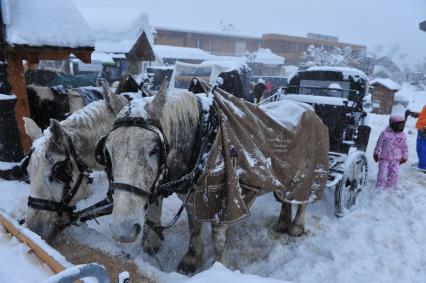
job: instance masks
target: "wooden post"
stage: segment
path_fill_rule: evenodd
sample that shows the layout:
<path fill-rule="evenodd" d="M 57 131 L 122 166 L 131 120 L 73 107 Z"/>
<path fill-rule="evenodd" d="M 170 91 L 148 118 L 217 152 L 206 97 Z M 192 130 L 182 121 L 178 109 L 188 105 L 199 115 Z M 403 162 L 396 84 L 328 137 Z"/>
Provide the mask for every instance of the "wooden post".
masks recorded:
<path fill-rule="evenodd" d="M 24 68 L 22 60 L 19 58 L 18 54 L 11 52 L 6 52 L 6 59 L 8 63 L 7 71 L 12 88 L 12 93 L 16 95 L 17 101 L 15 108 L 15 113 L 20 136 L 22 146 L 25 152 L 27 152 L 31 146 L 32 142 L 30 138 L 26 135 L 24 125 L 23 117 L 30 117 L 30 113 L 27 94 L 26 85 L 24 74 Z"/>
<path fill-rule="evenodd" d="M 1 115 L 2 117 L 0 123 L 2 123 L 1 128 L 0 136 L 2 153 L 0 154 L 3 161 L 19 161 L 23 156 L 23 152 L 21 144 L 19 140 L 18 133 L 19 131 L 16 124 L 14 122 L 16 116 L 13 112 L 13 105 L 10 105 L 10 109 L 5 108 L 6 104 L 2 102 L 2 111 Z M 6 41 L 4 36 L 3 27 L 3 20 L 1 10 L 1 3 L 0 6 L 0 93 L 3 94 L 10 95 L 11 89 L 11 85 L 8 80 L 8 71 L 10 66 L 7 64 L 6 55 Z"/>

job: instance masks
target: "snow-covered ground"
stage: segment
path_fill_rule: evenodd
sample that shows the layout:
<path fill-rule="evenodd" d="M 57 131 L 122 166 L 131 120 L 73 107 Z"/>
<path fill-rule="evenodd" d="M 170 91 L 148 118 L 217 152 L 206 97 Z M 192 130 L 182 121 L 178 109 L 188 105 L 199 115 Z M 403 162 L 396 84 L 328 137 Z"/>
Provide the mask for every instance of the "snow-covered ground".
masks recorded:
<path fill-rule="evenodd" d="M 99 218 L 100 226 L 93 221 L 87 226 L 69 228 L 66 232 L 80 242 L 105 251 L 118 256 L 130 256 L 139 267 L 143 274 L 160 282 L 278 282 L 282 281 L 305 282 L 426 282 L 426 274 L 424 270 L 426 263 L 426 175 L 415 170 L 410 164 L 417 162 L 415 148 L 416 132 L 414 128 L 415 119 L 409 119 L 406 128 L 410 152 L 408 164 L 401 166 L 399 189 L 395 191 L 381 191 L 374 188 L 378 165 L 371 159 L 373 149 L 379 135 L 388 123 L 388 115 L 371 115 L 370 121 L 373 129 L 367 153 L 369 161 L 369 175 L 367 189 L 362 193 L 356 206 L 346 217 L 337 219 L 334 215 L 333 200 L 333 192 L 327 192 L 323 200 L 308 207 L 306 222 L 307 233 L 298 239 L 274 233 L 272 227 L 277 219 L 280 207 L 272 195 L 266 195 L 257 199 L 252 208 L 252 216 L 231 226 L 224 266 L 218 263 L 209 268 L 212 257 L 212 247 L 208 238 L 210 230 L 207 224 L 204 234 L 207 247 L 205 257 L 204 271 L 191 278 L 173 272 L 186 251 L 188 240 L 187 221 L 184 215 L 174 227 L 165 233 L 166 239 L 158 255 L 163 272 L 155 259 L 144 253 L 138 245 L 117 245 L 111 238 L 109 227 L 110 217 Z M 0 207 L 19 220 L 24 216 L 29 186 L 23 183 L 0 180 Z M 37 282 L 47 274 L 46 269 L 30 259 L 31 265 L 27 267 L 26 272 L 35 274 L 31 280 L 3 263 L 0 264 L 0 281 L 17 282 Z M 18 244 L 0 232 L 0 257 L 3 261 L 5 253 L 9 261 L 22 262 L 25 248 L 12 249 Z M 408 98 L 411 110 L 419 110 L 426 102 L 426 92 L 415 91 L 404 85 L 401 94 Z M 78 204 L 83 206 L 103 197 L 107 182 L 102 172 L 95 175 L 94 196 Z M 165 201 L 163 221 L 168 222 L 175 214 L 181 201 L 173 196 Z"/>

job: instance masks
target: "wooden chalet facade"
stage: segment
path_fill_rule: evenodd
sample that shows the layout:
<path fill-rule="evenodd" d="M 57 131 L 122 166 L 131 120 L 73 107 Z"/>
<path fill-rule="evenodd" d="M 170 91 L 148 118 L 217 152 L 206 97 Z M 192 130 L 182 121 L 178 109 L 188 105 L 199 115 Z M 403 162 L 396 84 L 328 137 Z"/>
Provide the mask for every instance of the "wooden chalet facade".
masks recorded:
<path fill-rule="evenodd" d="M 236 33 L 215 31 L 189 30 L 166 27 L 155 27 L 155 34 L 154 36 L 156 45 L 166 45 L 184 47 L 199 48 L 213 55 L 230 56 L 239 56 L 254 52 L 261 47 L 261 37 L 256 35 L 252 35 Z"/>
<path fill-rule="evenodd" d="M 262 34 L 262 48 L 268 48 L 276 54 L 285 58 L 287 64 L 294 65 L 299 65 L 303 60 L 303 56 L 309 46 L 312 45 L 319 47 L 322 46 L 326 49 L 332 49 L 336 47 L 340 48 L 351 47 L 353 52 L 361 52 L 362 50 L 366 50 L 366 46 L 359 45 L 339 42 L 340 41 L 335 41 L 303 37 L 286 35 L 282 34 Z"/>

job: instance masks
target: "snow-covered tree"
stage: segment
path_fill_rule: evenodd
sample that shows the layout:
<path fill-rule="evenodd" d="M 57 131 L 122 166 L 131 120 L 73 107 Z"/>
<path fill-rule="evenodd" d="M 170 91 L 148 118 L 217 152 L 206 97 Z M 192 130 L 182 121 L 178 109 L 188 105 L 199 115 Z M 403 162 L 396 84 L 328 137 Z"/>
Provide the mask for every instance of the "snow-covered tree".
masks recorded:
<path fill-rule="evenodd" d="M 311 44 L 304 53 L 304 64 L 311 66 L 347 66 L 351 64 L 356 59 L 352 55 L 352 51 L 351 47 L 346 47 L 342 49 L 337 47 L 330 50 L 327 49 L 322 46 L 321 47 L 317 47 Z"/>

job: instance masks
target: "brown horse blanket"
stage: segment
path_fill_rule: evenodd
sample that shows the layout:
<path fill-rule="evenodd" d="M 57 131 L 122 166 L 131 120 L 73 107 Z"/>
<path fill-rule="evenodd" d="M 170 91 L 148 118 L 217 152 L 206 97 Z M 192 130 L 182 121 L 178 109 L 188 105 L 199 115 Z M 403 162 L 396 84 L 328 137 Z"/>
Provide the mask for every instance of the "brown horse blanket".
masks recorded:
<path fill-rule="evenodd" d="M 283 201 L 297 204 L 312 202 L 320 199 L 326 184 L 328 175 L 328 155 L 329 145 L 328 130 L 310 106 L 301 103 L 286 101 L 278 101 L 260 107 L 236 97 L 220 89 L 216 89 L 213 93 L 213 104 L 219 120 L 219 128 L 206 162 L 205 169 L 195 185 L 194 197 L 195 205 L 195 212 L 198 220 L 205 221 L 234 222 L 249 215 L 249 209 L 256 196 L 273 191 Z M 210 85 L 202 83 L 206 93 L 210 92 Z"/>

